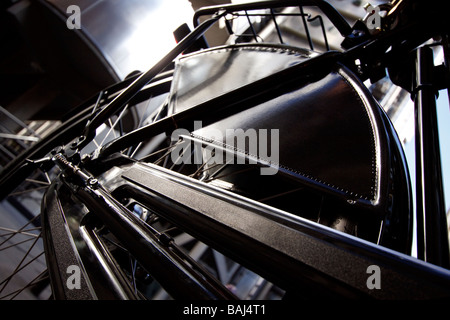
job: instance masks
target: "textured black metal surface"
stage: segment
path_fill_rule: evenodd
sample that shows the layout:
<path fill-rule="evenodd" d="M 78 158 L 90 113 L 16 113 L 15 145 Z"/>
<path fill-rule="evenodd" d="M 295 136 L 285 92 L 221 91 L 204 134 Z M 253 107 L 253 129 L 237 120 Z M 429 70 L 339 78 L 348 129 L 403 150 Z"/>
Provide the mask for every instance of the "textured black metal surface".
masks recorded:
<path fill-rule="evenodd" d="M 46 195 L 43 204 L 45 237 L 46 257 L 52 280 L 54 299 L 80 300 L 105 299 L 119 299 L 124 300 L 137 298 L 135 294 L 114 260 L 98 239 L 96 233 L 88 227 L 83 225 L 83 220 L 88 212 L 83 205 L 72 198 L 70 190 L 62 184 L 55 184 Z M 80 288 L 74 288 L 67 285 L 73 282 L 76 278 L 69 278 L 72 274 L 69 267 L 78 267 L 80 271 Z"/>
<path fill-rule="evenodd" d="M 70 233 L 64 213 L 61 206 L 60 200 L 54 187 L 52 187 L 46 194 L 42 205 L 43 229 L 45 232 L 43 236 L 47 263 L 50 272 L 53 295 L 57 299 L 80 300 L 90 300 L 96 298 L 89 287 L 83 267 L 80 258 L 76 252 L 76 246 Z M 70 266 L 78 266 L 80 269 L 80 289 L 69 289 L 67 285 L 68 278 L 71 274 L 66 272 Z"/>

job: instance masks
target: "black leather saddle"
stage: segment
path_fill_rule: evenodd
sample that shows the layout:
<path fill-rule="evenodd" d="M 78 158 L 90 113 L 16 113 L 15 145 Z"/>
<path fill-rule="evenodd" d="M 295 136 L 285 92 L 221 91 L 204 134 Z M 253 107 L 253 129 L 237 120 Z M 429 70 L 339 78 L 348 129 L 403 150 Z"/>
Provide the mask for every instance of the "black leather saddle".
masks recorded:
<path fill-rule="evenodd" d="M 354 206 L 359 206 L 373 212 L 382 219 L 392 214 L 392 201 L 394 194 L 398 193 L 396 205 L 400 208 L 409 208 L 408 200 L 409 180 L 405 171 L 406 167 L 395 131 L 386 115 L 368 90 L 353 73 L 337 63 L 327 75 L 318 80 L 258 104 L 215 123 L 192 132 L 192 136 L 209 144 L 213 144 L 249 156 L 255 156 L 262 162 L 277 168 L 282 175 L 287 176 L 304 186 L 339 198 Z M 170 111 L 176 113 L 292 66 L 314 57 L 317 53 L 290 47 L 253 44 L 245 44 L 210 49 L 181 57 L 176 63 L 170 98 Z M 269 150 L 278 151 L 278 158 L 264 159 L 253 153 L 248 143 L 243 149 L 227 144 L 230 129 L 254 130 L 258 133 L 262 129 L 278 131 L 279 139 L 276 146 L 268 146 Z M 393 191 L 394 182 L 392 172 L 400 172 L 403 180 L 397 183 L 397 188 L 402 190 Z M 253 188 L 262 188 L 259 184 Z"/>

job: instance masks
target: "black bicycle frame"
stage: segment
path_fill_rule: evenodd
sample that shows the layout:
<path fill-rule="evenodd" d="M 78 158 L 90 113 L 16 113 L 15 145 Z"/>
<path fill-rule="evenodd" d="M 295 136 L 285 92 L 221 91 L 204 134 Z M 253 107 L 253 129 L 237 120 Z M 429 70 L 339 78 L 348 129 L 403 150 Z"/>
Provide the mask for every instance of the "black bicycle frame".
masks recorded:
<path fill-rule="evenodd" d="M 445 216 L 435 98 L 437 85 L 433 77 L 434 67 L 431 49 L 424 47 L 416 50 L 413 93 L 415 102 L 416 136 L 416 165 L 418 257 L 430 263 L 425 263 L 395 252 L 302 220 L 286 216 L 278 210 L 249 201 L 227 192 L 219 194 L 212 188 L 157 167 L 136 164 L 124 175 L 126 182 L 121 189 L 157 209 L 158 213 L 176 225 L 191 232 L 199 239 L 221 248 L 238 260 L 247 257 L 244 261 L 269 279 L 278 281 L 290 288 L 297 286 L 319 284 L 322 289 L 352 297 L 401 298 L 450 298 L 450 272 L 449 251 Z M 38 166 L 37 157 L 44 157 L 51 147 L 72 141 L 88 122 L 83 134 L 72 146 L 75 152 L 91 141 L 97 127 L 132 100 L 150 82 L 180 54 L 201 38 L 209 27 L 231 11 L 261 8 L 273 8 L 288 5 L 314 5 L 321 9 L 351 43 L 361 42 L 345 52 L 328 52 L 219 97 L 143 127 L 115 140 L 103 148 L 94 160 L 100 163 L 109 156 L 156 134 L 180 127 L 189 129 L 193 119 L 202 121 L 206 125 L 251 106 L 257 102 L 323 76 L 337 63 L 341 63 L 354 71 L 364 80 L 371 77 L 370 70 L 359 70 L 354 60 L 359 59 L 366 65 L 376 62 L 383 68 L 388 67 L 390 58 L 404 54 L 429 38 L 428 31 L 420 36 L 407 34 L 412 30 L 406 28 L 372 39 L 357 35 L 335 10 L 325 1 L 269 1 L 240 5 L 217 6 L 200 10 L 194 18 L 197 27 L 163 59 L 148 71 L 126 83 L 127 87 L 95 115 L 90 114 L 94 107 L 74 118 L 50 140 L 33 147 L 8 167 L 11 172 L 3 173 L 2 186 L 24 176 Z M 155 268 L 153 259 L 146 260 L 148 268 L 155 270 L 162 278 L 174 274 L 189 285 L 183 296 L 194 294 L 199 298 L 232 298 L 218 286 L 204 281 L 184 268 L 176 258 L 165 255 L 163 246 L 154 238 L 141 238 L 145 228 L 129 216 L 129 212 L 100 184 L 91 185 L 92 180 L 86 172 L 74 193 L 80 201 L 92 210 L 98 212 L 107 225 L 120 233 L 124 224 L 127 232 L 120 236 L 133 244 L 137 254 L 153 251 L 161 264 Z M 395 287 L 387 291 L 368 291 L 362 278 L 367 277 L 366 270 L 371 265 L 380 266 L 386 283 L 395 283 Z M 208 201 L 212 208 L 226 208 L 259 224 L 260 228 L 240 229 L 216 210 L 206 213 L 202 205 Z M 402 38 L 409 39 L 378 60 L 378 52 L 385 52 L 389 45 Z M 295 246 L 294 241 L 305 247 L 289 249 L 300 254 L 294 256 L 286 253 L 279 243 Z M 181 187 L 190 194 L 188 199 L 202 199 L 180 205 L 184 200 L 179 198 Z M 205 112 L 218 102 L 223 107 L 212 114 Z M 356 280 L 350 270 L 356 265 L 361 273 Z M 198 23 L 200 15 L 216 14 L 202 23 Z M 306 275 L 306 280 L 291 275 L 299 270 Z M 278 231 L 269 235 L 262 232 L 271 226 Z M 176 285 L 168 279 L 166 285 L 176 293 Z M 326 258 L 317 258 L 318 248 L 326 254 Z M 225 232 L 212 234 L 212 226 Z M 332 266 L 343 265 L 342 270 L 334 270 Z M 95 236 L 88 232 L 89 236 L 95 244 Z M 255 247 L 262 251 L 260 255 L 255 254 Z M 26 158 L 29 165 L 20 166 Z M 159 85 L 168 87 L 169 81 Z M 69 165 L 63 162 L 63 170 Z M 288 276 L 285 267 L 292 272 Z"/>
<path fill-rule="evenodd" d="M 416 172 L 417 236 L 418 258 L 446 268 L 450 268 L 448 236 L 444 195 L 443 190 L 439 135 L 436 110 L 436 98 L 437 92 L 433 77 L 434 66 L 432 49 L 428 47 L 421 47 L 416 50 L 415 69 L 415 86 L 414 91 L 415 121 Z"/>

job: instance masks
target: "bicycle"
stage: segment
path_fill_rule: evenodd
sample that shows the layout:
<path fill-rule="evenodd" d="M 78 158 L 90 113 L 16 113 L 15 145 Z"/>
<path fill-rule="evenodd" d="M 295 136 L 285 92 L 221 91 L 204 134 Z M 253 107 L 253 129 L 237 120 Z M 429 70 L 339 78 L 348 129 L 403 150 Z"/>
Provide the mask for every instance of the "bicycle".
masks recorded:
<path fill-rule="evenodd" d="M 209 7 L 196 11 L 193 32 L 181 27 L 176 33 L 179 43 L 148 72 L 136 74 L 108 88 L 78 107 L 67 121 L 46 138 L 37 142 L 4 168 L 0 177 L 1 195 L 4 199 L 46 179 L 40 218 L 48 271 L 38 275 L 29 285 L 37 285 L 50 278 L 54 299 L 238 299 L 268 297 L 291 299 L 328 297 L 400 299 L 447 299 L 450 295 L 449 252 L 436 124 L 435 95 L 438 89 L 448 88 L 448 25 L 438 7 L 413 1 L 394 1 L 379 8 L 380 25 L 375 29 L 369 24 L 374 11 L 351 27 L 335 9 L 325 1 L 298 1 L 284 0 Z M 363 82 L 370 79 L 373 83 L 385 77 L 388 69 L 391 80 L 411 93 L 416 105 L 417 186 L 416 214 L 406 159 L 392 123 Z M 294 17 L 303 27 L 307 49 L 286 44 L 279 20 Z M 234 43 L 209 49 L 204 33 L 219 20 L 232 35 Z M 342 50 L 330 50 L 325 27 L 329 20 L 342 37 Z M 434 67 L 431 47 L 442 46 L 446 64 Z M 200 257 L 220 259 L 230 272 L 215 271 L 211 263 L 199 262 Z M 325 41 L 314 44 L 308 29 L 315 22 Z M 70 287 L 70 266 L 77 266 L 80 278 L 76 290 Z M 240 291 L 236 287 L 239 277 L 253 280 L 252 290 Z M 417 258 L 411 257 L 414 218 L 417 222 Z M 33 231 L 34 217 L 10 237 Z M 269 25 L 279 44 L 263 43 Z M 305 13 L 310 6 L 321 11 L 320 15 Z M 22 289 L 4 295 L 7 299 L 20 294 Z M 382 277 L 381 285 L 370 275 L 374 272 Z M 8 277 L 1 283 L 3 291 L 13 277 Z M 264 146 L 278 154 L 277 158 L 267 150 L 261 155 Z M 22 259 L 13 274 L 25 267 Z M 236 29 L 240 18 L 246 23 Z"/>

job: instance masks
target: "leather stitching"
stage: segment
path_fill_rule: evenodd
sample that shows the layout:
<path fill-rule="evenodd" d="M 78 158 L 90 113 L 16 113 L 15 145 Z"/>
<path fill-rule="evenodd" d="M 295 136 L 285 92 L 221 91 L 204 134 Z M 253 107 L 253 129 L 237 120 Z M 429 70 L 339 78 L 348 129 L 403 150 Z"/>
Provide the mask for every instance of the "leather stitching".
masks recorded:
<path fill-rule="evenodd" d="M 199 139 L 205 142 L 211 143 L 248 157 L 251 157 L 260 161 L 277 167 L 304 177 L 308 179 L 344 193 L 352 197 L 368 200 L 373 200 L 375 196 L 374 191 L 377 185 L 377 171 L 375 151 L 376 149 L 376 142 L 374 132 L 373 134 L 374 126 L 372 120 L 368 114 L 367 108 L 361 100 L 361 98 L 358 93 L 347 79 L 338 72 L 341 79 L 344 80 L 361 107 L 363 107 L 365 111 L 365 116 L 369 126 L 372 139 L 371 140 L 371 165 L 372 187 L 369 196 L 349 190 L 327 182 L 293 168 L 288 167 L 283 164 L 271 161 L 245 151 L 233 146 L 231 146 L 221 141 L 209 138 L 205 138 L 201 136 L 191 133 L 192 137 Z"/>

